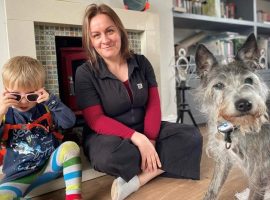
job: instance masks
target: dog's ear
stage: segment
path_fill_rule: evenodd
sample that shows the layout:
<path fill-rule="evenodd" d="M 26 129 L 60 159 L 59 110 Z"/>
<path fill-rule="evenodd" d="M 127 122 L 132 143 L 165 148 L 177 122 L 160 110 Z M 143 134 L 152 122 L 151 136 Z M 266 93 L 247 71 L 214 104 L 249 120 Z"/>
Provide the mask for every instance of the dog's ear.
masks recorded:
<path fill-rule="evenodd" d="M 213 66 L 217 64 L 217 61 L 213 54 L 202 44 L 199 44 L 197 48 L 195 57 L 196 67 L 197 65 L 196 70 L 197 74 L 202 78 L 207 75 L 207 73 L 211 70 Z"/>
<path fill-rule="evenodd" d="M 254 33 L 250 34 L 245 42 L 241 48 L 239 49 L 235 58 L 237 60 L 245 61 L 252 60 L 258 60 L 259 56 L 258 46 L 257 43 Z"/>

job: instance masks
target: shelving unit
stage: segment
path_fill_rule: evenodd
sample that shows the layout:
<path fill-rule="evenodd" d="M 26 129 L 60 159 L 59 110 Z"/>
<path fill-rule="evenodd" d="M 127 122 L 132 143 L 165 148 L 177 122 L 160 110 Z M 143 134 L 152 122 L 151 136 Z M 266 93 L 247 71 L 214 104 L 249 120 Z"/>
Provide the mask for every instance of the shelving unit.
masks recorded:
<path fill-rule="evenodd" d="M 241 20 L 233 19 L 221 18 L 209 16 L 193 14 L 185 13 L 181 13 L 175 12 L 173 13 L 174 21 L 174 28 L 197 29 L 211 31 L 220 31 L 218 32 L 228 31 L 242 33 L 250 32 L 253 31 L 255 24 L 254 22 L 246 20 Z"/>
<path fill-rule="evenodd" d="M 267 4 L 267 6 L 259 6 L 264 8 L 269 6 L 268 12 L 270 13 L 270 0 L 227 0 L 227 2 L 233 2 L 236 6 L 235 19 L 229 18 L 223 18 L 219 17 L 202 15 L 187 13 L 182 13 L 178 12 L 173 9 L 173 15 L 174 29 L 189 30 L 194 33 L 197 30 L 207 31 L 219 33 L 229 32 L 233 32 L 238 33 L 241 35 L 248 35 L 253 32 L 257 36 L 270 37 L 270 22 L 265 23 L 257 21 L 257 9 L 259 4 L 263 1 L 263 5 Z M 195 119 L 198 124 L 206 122 L 206 118 L 199 112 L 198 107 L 193 95 L 194 90 L 190 90 L 186 97 L 187 101 L 189 104 L 192 112 Z M 267 69 L 259 71 L 259 73 L 270 87 L 270 67 Z M 189 85 L 194 89 L 198 87 L 200 80 L 197 78 L 191 78 L 189 81 Z M 188 120 L 183 123 L 193 124 L 191 120 Z M 181 34 L 182 31 L 175 31 L 175 34 Z M 217 2 L 220 0 L 216 0 Z M 270 51 L 270 49 L 267 50 Z"/>
<path fill-rule="evenodd" d="M 257 30 L 257 34 L 260 35 L 260 34 L 265 35 L 270 35 L 270 23 L 268 24 L 269 23 L 265 24 L 267 23 L 261 23 L 257 22 L 256 24 Z"/>
<path fill-rule="evenodd" d="M 257 22 L 257 6 L 258 2 L 266 0 L 237 0 L 233 1 L 236 5 L 237 9 L 236 10 L 236 19 L 228 18 L 215 17 L 211 16 L 202 15 L 187 13 L 182 13 L 178 12 L 173 9 L 174 26 L 175 28 L 194 29 L 207 30 L 212 31 L 216 31 L 220 32 L 225 31 L 236 32 L 242 34 L 247 34 L 253 31 L 257 35 L 265 35 L 270 34 L 270 22 L 268 23 Z M 270 1 L 266 1 L 269 3 L 270 8 Z"/>
<path fill-rule="evenodd" d="M 174 20 L 174 27 L 177 28 L 196 29 L 212 31 L 220 31 L 218 32 L 227 31 L 236 32 L 242 34 L 246 34 L 252 32 L 253 32 L 257 35 L 269 35 L 270 33 L 270 21 L 268 25 L 268 23 L 264 23 L 252 21 L 226 18 L 221 18 L 209 16 L 199 15 L 195 14 L 183 13 L 174 12 L 173 14 Z"/>

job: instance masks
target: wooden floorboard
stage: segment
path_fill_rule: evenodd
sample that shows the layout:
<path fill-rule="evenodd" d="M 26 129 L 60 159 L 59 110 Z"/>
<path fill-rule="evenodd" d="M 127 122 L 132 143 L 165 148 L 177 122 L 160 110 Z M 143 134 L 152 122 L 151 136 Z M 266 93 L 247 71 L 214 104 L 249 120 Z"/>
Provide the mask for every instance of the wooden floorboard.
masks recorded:
<path fill-rule="evenodd" d="M 199 200 L 203 198 L 205 192 L 206 192 L 212 175 L 214 163 L 211 159 L 207 157 L 204 150 L 203 152 L 201 166 L 201 180 L 198 181 L 181 179 L 176 179 L 160 177 L 156 178 L 141 188 L 136 192 L 131 195 L 127 200 Z M 88 181 L 84 182 L 82 188 L 82 195 L 85 200 L 110 200 L 110 190 L 113 179 L 113 177 L 107 175 Z M 222 200 L 231 200 L 235 199 L 234 194 L 241 191 L 246 188 L 247 184 L 246 178 L 243 175 L 237 168 L 233 168 L 221 192 L 219 199 Z M 32 199 L 35 200 L 60 200 L 64 199 L 65 193 L 64 189 L 38 197 Z M 201 131 L 204 137 L 204 145 L 206 143 L 205 127 L 200 127 Z"/>

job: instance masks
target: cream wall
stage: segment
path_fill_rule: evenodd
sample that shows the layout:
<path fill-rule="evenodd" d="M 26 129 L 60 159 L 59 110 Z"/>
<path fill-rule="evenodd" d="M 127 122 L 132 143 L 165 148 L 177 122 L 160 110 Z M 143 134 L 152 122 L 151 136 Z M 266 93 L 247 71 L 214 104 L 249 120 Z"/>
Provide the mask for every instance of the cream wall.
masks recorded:
<path fill-rule="evenodd" d="M 161 91 L 162 109 L 163 119 L 165 120 L 176 121 L 176 101 L 175 84 L 174 71 L 172 66 L 173 62 L 174 54 L 174 33 L 172 7 L 173 7 L 172 0 L 156 0 L 154 1 L 150 1 L 152 7 L 150 12 L 158 13 L 160 20 L 160 67 L 161 65 L 160 72 L 160 77 L 161 83 L 159 87 Z"/>
<path fill-rule="evenodd" d="M 159 85 L 161 98 L 163 119 L 170 120 L 170 119 L 176 120 L 176 111 L 174 82 L 173 71 L 170 63 L 174 55 L 173 50 L 173 21 L 171 9 L 173 2 L 161 0 L 150 1 L 152 7 L 146 12 L 142 12 L 128 11 L 118 8 L 123 8 L 122 0 L 105 0 L 101 1 L 79 0 L 71 0 L 67 1 L 57 0 L 7 0 L 1 0 L 1 8 L 5 7 L 3 2 L 6 2 L 7 20 L 7 27 L 8 33 L 3 38 L 8 38 L 8 47 L 11 51 L 4 51 L 3 57 L 1 52 L 2 60 L 6 60 L 9 56 L 22 55 L 36 56 L 34 41 L 34 30 L 33 21 L 72 24 L 81 24 L 81 18 L 86 6 L 90 3 L 106 3 L 113 7 L 122 20 L 127 29 L 136 30 L 144 30 L 142 37 L 142 53 L 146 55 L 154 67 Z M 1 22 L 5 20 L 5 16 L 1 13 L 0 18 Z M 1 67 L 3 62 L 0 60 Z M 1 35 L 2 29 L 0 30 Z"/>
<path fill-rule="evenodd" d="M 5 4 L 4 0 L 0 0 L 0 67 L 1 65 L 1 68 L 6 61 L 8 57 L 9 59 L 9 53 L 8 44 L 7 33 L 6 24 L 7 26 L 5 11 Z M 2 83 L 2 78 L 0 75 L 0 82 Z M 0 90 L 2 90 L 2 85 L 1 83 L 0 86 Z"/>

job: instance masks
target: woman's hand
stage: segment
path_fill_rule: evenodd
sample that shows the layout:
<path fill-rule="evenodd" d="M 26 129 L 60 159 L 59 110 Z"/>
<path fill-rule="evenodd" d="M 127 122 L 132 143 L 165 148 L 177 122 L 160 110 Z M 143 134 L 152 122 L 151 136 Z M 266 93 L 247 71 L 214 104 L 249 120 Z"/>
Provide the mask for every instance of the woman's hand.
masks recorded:
<path fill-rule="evenodd" d="M 38 100 L 37 98 L 37 103 L 45 102 L 45 101 L 49 100 L 49 93 L 43 88 L 42 88 L 37 91 L 39 95 Z"/>
<path fill-rule="evenodd" d="M 136 132 L 132 135 L 131 140 L 138 148 L 140 152 L 142 160 L 141 167 L 142 171 L 153 172 L 157 170 L 159 168 L 161 168 L 161 163 L 158 155 L 155 148 L 154 144 L 144 135 L 140 133 Z"/>

